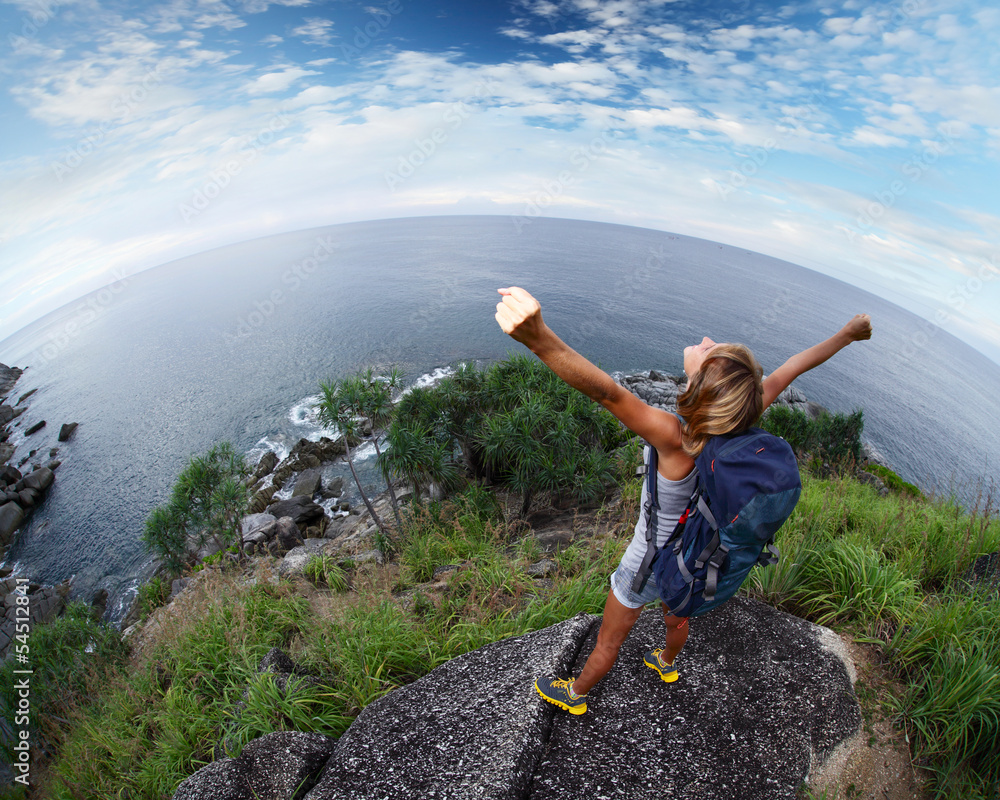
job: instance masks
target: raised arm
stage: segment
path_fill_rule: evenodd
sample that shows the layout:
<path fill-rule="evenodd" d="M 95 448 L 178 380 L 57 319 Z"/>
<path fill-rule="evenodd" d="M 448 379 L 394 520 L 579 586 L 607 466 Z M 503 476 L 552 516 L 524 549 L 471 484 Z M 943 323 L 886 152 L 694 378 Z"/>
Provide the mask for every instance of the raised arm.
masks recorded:
<path fill-rule="evenodd" d="M 630 430 L 644 438 L 660 450 L 677 449 L 680 445 L 680 424 L 674 415 L 650 406 L 615 382 L 610 376 L 567 345 L 543 322 L 538 301 L 525 290 L 517 286 L 497 290 L 504 298 L 497 305 L 496 319 L 505 333 L 526 346 L 566 383 L 602 405 Z"/>
<path fill-rule="evenodd" d="M 821 364 L 852 342 L 870 339 L 872 332 L 870 318 L 867 314 L 857 314 L 838 333 L 822 342 L 789 358 L 784 364 L 769 375 L 763 382 L 764 396 L 764 410 L 798 377 L 809 370 Z"/>

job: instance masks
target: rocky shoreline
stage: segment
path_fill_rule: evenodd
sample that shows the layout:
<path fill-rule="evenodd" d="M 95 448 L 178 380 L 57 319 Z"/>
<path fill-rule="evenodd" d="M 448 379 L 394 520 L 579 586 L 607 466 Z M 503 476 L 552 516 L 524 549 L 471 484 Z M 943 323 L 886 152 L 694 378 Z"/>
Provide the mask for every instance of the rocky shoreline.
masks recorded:
<path fill-rule="evenodd" d="M 23 403 L 38 390 L 32 389 L 22 394 L 12 405 L 8 401 L 15 386 L 25 371 L 0 364 L 0 560 L 4 559 L 16 533 L 29 519 L 34 509 L 42 503 L 55 480 L 55 471 L 62 462 L 56 458 L 60 448 L 51 445 L 46 456 L 39 454 L 45 450 L 44 446 L 32 448 L 15 465 L 11 463 L 19 448 L 10 441 L 22 426 L 22 416 L 29 408 Z M 50 621 L 62 613 L 71 587 L 69 580 L 54 586 L 35 583 L 24 584 L 12 576 L 12 567 L 6 566 L 0 569 L 0 586 L 3 596 L 3 620 L 0 624 L 0 660 L 5 656 L 14 633 L 17 597 L 28 594 L 31 625 Z M 44 419 L 23 428 L 24 443 L 47 425 Z M 57 442 L 66 442 L 77 428 L 77 423 L 62 425 Z"/>
<path fill-rule="evenodd" d="M 342 499 L 345 479 L 338 477 L 324 482 L 323 467 L 341 459 L 345 452 L 344 440 L 323 437 L 318 441 L 301 439 L 283 460 L 270 450 L 262 456 L 246 483 L 253 492 L 248 514 L 243 518 L 240 547 L 246 557 L 267 555 L 278 558 L 278 575 L 285 576 L 301 573 L 314 555 L 351 559 L 356 563 L 381 560 L 381 554 L 374 544 L 377 526 L 365 506 L 352 507 Z M 34 463 L 27 475 L 7 463 L 16 449 L 7 443 L 26 408 L 21 405 L 35 390 L 23 394 L 13 406 L 5 401 L 23 371 L 0 365 L 0 420 L 4 420 L 0 441 L 4 457 L 0 462 L 0 545 L 5 549 L 54 481 L 58 448 L 49 449 L 47 464 Z M 613 373 L 614 379 L 651 405 L 673 412 L 687 378 L 655 370 L 633 374 Z M 69 580 L 55 586 L 29 584 L 33 622 L 46 622 L 62 613 L 70 587 Z M 15 581 L 8 566 L 0 574 L 0 586 L 3 590 L 5 621 L 0 630 L 0 659 L 5 655 L 13 627 Z M 775 403 L 803 410 L 813 418 L 825 410 L 790 386 Z M 202 544 L 193 539 L 189 543 L 189 553 L 197 563 L 216 554 L 220 548 L 216 543 Z M 140 611 L 137 595 L 120 626 L 125 636 L 135 632 Z M 389 517 L 391 510 L 387 493 L 374 499 L 375 511 L 381 517 Z M 874 485 L 881 494 L 888 491 L 877 476 L 862 472 L 858 477 Z M 103 614 L 108 594 L 102 590 L 92 601 L 96 614 Z M 173 580 L 171 600 L 188 584 L 190 577 Z M 61 426 L 59 442 L 67 440 L 76 428 L 76 423 Z M 401 483 L 397 488 L 397 497 L 401 503 L 410 498 L 409 489 Z M 39 453 L 34 448 L 19 462 L 21 467 Z M 25 430 L 25 438 L 43 427 L 44 421 Z"/>
<path fill-rule="evenodd" d="M 301 439 L 281 462 L 272 450 L 264 454 L 247 482 L 253 492 L 248 514 L 243 518 L 240 548 L 245 556 L 269 555 L 278 558 L 277 573 L 283 577 L 300 574 L 314 555 L 335 559 L 349 558 L 356 563 L 381 560 L 382 556 L 374 543 L 377 526 L 365 506 L 352 507 L 340 500 L 343 490 L 343 478 L 338 477 L 323 485 L 322 467 L 338 460 L 345 452 L 344 442 L 323 437 L 317 442 Z M 683 390 L 687 378 L 652 370 L 634 374 L 613 373 L 613 379 L 649 404 L 668 411 L 676 410 L 677 397 Z M 824 407 L 809 400 L 794 387 L 788 387 L 774 403 L 801 410 L 813 418 L 826 411 Z M 212 556 L 220 550 L 216 543 L 200 547 L 192 540 L 189 552 L 198 562 Z M 131 635 L 138 619 L 138 603 L 134 603 L 121 626 L 126 635 Z M 374 500 L 375 511 L 381 519 L 392 513 L 386 492 Z M 873 485 L 881 495 L 889 491 L 877 476 L 859 470 L 858 478 Z M 399 503 L 411 499 L 410 490 L 402 483 L 395 487 Z M 186 586 L 189 579 L 181 577 L 173 582 L 171 599 Z M 288 488 L 292 489 L 290 497 L 274 500 L 277 493 Z M 338 501 L 328 505 L 334 514 L 328 513 L 321 502 Z"/>

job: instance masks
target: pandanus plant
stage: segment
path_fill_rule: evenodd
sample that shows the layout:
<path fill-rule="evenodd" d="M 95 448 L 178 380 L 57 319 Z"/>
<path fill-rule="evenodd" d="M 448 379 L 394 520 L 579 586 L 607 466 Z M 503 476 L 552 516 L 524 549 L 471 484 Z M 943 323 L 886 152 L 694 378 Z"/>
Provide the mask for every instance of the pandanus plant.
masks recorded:
<path fill-rule="evenodd" d="M 191 534 L 198 536 L 196 544 L 201 547 L 211 538 L 221 550 L 236 543 L 241 562 L 243 557 L 240 539 L 242 517 L 249 503 L 249 491 L 245 482 L 249 469 L 230 443 L 224 442 L 215 446 L 205 455 L 192 457 L 177 479 L 169 501 L 153 510 L 147 519 L 142 537 L 148 548 L 159 555 L 166 567 L 174 574 L 179 574 L 186 564 L 188 539 Z"/>
<path fill-rule="evenodd" d="M 394 368 L 387 377 L 376 376 L 372 367 L 363 372 L 346 378 L 321 383 L 322 400 L 316 406 L 319 418 L 324 424 L 336 426 L 343 436 L 348 464 L 363 501 L 383 537 L 388 537 L 389 533 L 363 488 L 355 466 L 351 442 L 367 439 L 373 443 L 378 458 L 383 457 L 378 439 L 381 431 L 389 422 L 393 408 L 392 394 L 400 382 L 399 373 Z M 401 526 L 397 500 L 391 481 L 386 482 L 397 526 Z"/>

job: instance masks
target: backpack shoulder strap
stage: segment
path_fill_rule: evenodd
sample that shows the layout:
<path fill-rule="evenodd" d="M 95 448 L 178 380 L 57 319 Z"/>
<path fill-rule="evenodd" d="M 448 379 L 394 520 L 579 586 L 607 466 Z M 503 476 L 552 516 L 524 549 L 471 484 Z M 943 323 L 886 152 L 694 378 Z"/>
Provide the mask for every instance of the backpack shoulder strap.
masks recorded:
<path fill-rule="evenodd" d="M 657 473 L 658 455 L 655 447 L 646 442 L 644 452 L 645 475 L 646 485 L 646 499 L 642 510 L 645 520 L 646 551 L 631 588 L 637 594 L 641 592 L 651 572 L 651 565 L 656 553 L 656 534 L 659 506 L 657 494 Z"/>

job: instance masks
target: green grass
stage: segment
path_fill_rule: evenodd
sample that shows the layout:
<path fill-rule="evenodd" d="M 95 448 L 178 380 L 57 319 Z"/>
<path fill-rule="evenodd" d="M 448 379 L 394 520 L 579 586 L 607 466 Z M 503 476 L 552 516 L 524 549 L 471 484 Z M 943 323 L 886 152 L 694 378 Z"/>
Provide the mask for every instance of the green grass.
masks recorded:
<path fill-rule="evenodd" d="M 558 567 L 548 581 L 536 581 L 525 570 L 543 555 L 534 537 L 504 519 L 504 510 L 491 493 L 475 486 L 450 501 L 417 506 L 397 536 L 398 558 L 390 568 L 317 560 L 310 568 L 326 604 L 321 614 L 287 582 L 251 584 L 215 568 L 197 585 L 191 613 L 163 622 L 154 645 L 128 663 L 113 632 L 99 631 L 104 643 L 87 660 L 78 655 L 95 624 L 79 620 L 50 627 L 51 647 L 48 683 L 39 678 L 39 709 L 66 722 L 50 725 L 50 760 L 38 798 L 120 797 L 169 799 L 180 781 L 213 759 L 213 747 L 222 741 L 233 756 L 252 738 L 273 730 L 303 730 L 339 736 L 365 706 L 452 658 L 491 642 L 550 626 L 582 612 L 600 613 L 607 593 L 607 579 L 629 538 L 638 503 L 639 479 L 629 478 L 621 485 L 621 505 L 602 513 L 615 523 L 614 536 L 578 541 L 551 557 Z M 894 494 L 881 498 L 872 488 L 847 478 L 824 480 L 804 476 L 802 500 L 777 538 L 784 557 L 777 567 L 754 570 L 743 591 L 788 611 L 841 628 L 881 647 L 886 667 L 905 692 L 883 700 L 910 738 L 917 762 L 930 769 L 935 798 L 994 800 L 1000 769 L 995 744 L 1000 738 L 1000 598 L 971 588 L 961 579 L 977 556 L 1000 550 L 1000 524 L 986 513 L 966 513 L 952 503 Z M 294 680 L 281 690 L 272 676 L 255 673 L 260 657 L 277 645 L 317 678 L 317 682 Z M 440 566 L 456 566 L 443 591 L 422 587 Z M 415 592 L 410 606 L 391 596 L 388 586 Z"/>
<path fill-rule="evenodd" d="M 914 755 L 933 775 L 930 791 L 935 798 L 995 800 L 1000 773 L 996 744 L 1000 736 L 1000 596 L 971 588 L 962 578 L 979 555 L 1000 551 L 1000 522 L 989 513 L 968 513 L 948 501 L 916 501 L 908 492 L 880 498 L 874 490 L 847 478 L 830 481 L 804 477 L 802 501 L 777 538 L 783 557 L 777 567 L 754 571 L 743 591 L 819 623 L 840 625 L 883 647 L 886 668 L 908 689 L 903 696 L 887 700 L 913 743 Z"/>
<path fill-rule="evenodd" d="M 893 471 L 880 465 L 875 464 L 871 464 L 864 467 L 865 471 L 880 477 L 888 488 L 893 491 L 902 494 L 918 499 L 924 499 L 924 496 L 917 486 L 905 481 Z"/>
<path fill-rule="evenodd" d="M 331 557 L 326 555 L 315 555 L 309 559 L 304 568 L 304 575 L 317 586 L 323 586 L 334 592 L 341 593 L 346 592 L 349 588 L 348 568 Z"/>

